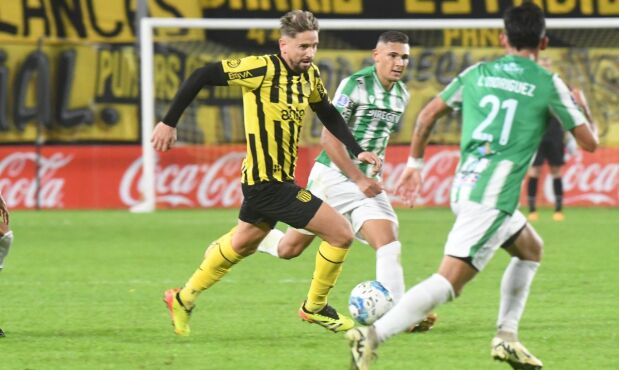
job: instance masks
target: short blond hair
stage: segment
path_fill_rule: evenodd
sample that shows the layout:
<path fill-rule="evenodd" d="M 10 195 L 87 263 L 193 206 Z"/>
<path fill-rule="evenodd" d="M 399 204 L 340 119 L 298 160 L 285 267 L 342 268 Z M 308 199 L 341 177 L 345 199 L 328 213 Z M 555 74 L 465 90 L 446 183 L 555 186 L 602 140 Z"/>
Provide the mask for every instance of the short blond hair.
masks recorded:
<path fill-rule="evenodd" d="M 310 31 L 319 31 L 319 26 L 318 21 L 312 13 L 308 11 L 298 10 L 292 10 L 280 18 L 280 31 L 282 36 L 295 37 L 299 33 Z"/>

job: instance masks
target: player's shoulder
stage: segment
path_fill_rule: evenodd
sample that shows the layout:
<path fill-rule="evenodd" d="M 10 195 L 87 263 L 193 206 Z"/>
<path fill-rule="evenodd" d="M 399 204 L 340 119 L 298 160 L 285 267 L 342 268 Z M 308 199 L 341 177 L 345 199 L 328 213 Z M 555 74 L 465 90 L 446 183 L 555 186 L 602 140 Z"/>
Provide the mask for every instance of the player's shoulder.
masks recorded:
<path fill-rule="evenodd" d="M 367 66 L 357 71 L 350 75 L 350 77 L 354 79 L 357 78 L 372 76 L 375 70 L 374 66 Z"/>
<path fill-rule="evenodd" d="M 264 67 L 267 63 L 266 59 L 262 56 L 252 55 L 247 56 L 239 57 L 232 57 L 222 60 L 222 63 L 224 67 L 224 70 L 243 70 Z"/>
<path fill-rule="evenodd" d="M 410 96 L 410 94 L 406 85 L 403 81 L 400 80 L 396 82 L 396 86 L 399 88 L 399 92 L 403 98 L 408 99 Z"/>
<path fill-rule="evenodd" d="M 479 61 L 467 67 L 460 72 L 457 77 L 461 79 L 477 74 L 481 70 L 487 68 L 488 62 L 486 61 Z"/>
<path fill-rule="evenodd" d="M 373 79 L 374 68 L 372 65 L 367 67 L 363 68 L 346 77 L 341 81 L 340 85 L 347 85 L 351 86 L 363 87 L 366 83 L 366 79 Z"/>

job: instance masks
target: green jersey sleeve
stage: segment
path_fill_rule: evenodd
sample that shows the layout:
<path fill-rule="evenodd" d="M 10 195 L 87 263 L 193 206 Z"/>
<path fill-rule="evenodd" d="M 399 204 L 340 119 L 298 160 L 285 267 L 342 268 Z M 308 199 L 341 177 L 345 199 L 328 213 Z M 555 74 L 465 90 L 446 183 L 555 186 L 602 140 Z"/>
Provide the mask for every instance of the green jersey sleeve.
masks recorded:
<path fill-rule="evenodd" d="M 455 110 L 460 110 L 462 107 L 462 93 L 464 86 L 462 82 L 461 74 L 452 80 L 439 94 L 439 97 L 451 108 Z"/>
<path fill-rule="evenodd" d="M 552 115 L 556 117 L 561 124 L 564 130 L 570 130 L 579 125 L 587 123 L 587 120 L 572 99 L 571 94 L 567 86 L 559 76 L 555 74 L 552 78 L 553 86 L 553 91 L 550 97 L 549 104 L 549 109 Z"/>
<path fill-rule="evenodd" d="M 358 104 L 357 96 L 356 92 L 357 80 L 347 77 L 342 81 L 338 87 L 334 96 L 334 105 L 339 112 L 347 123 L 350 122 L 350 119 L 354 112 Z"/>

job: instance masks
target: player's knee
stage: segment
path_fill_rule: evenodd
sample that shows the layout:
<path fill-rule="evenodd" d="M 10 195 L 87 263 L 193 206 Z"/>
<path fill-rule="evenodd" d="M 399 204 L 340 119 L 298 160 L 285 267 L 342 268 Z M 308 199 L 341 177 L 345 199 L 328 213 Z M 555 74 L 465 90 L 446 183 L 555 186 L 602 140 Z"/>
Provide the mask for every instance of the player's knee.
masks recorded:
<path fill-rule="evenodd" d="M 354 239 L 354 235 L 351 229 L 349 228 L 344 229 L 339 235 L 336 236 L 334 241 L 329 243 L 330 244 L 341 247 L 348 247 L 353 243 Z"/>
<path fill-rule="evenodd" d="M 289 260 L 297 257 L 302 253 L 303 249 L 296 246 L 294 246 L 280 245 L 278 248 L 278 257 L 284 259 Z"/>
<path fill-rule="evenodd" d="M 532 260 L 539 262 L 541 261 L 543 255 L 544 245 L 544 241 L 540 238 L 536 238 L 535 242 L 532 245 L 530 249 Z"/>
<path fill-rule="evenodd" d="M 520 256 L 516 256 L 521 259 L 530 261 L 539 262 L 541 261 L 543 255 L 543 251 L 544 243 L 542 239 L 538 237 L 534 237 L 526 244 L 526 248 L 523 248 Z"/>

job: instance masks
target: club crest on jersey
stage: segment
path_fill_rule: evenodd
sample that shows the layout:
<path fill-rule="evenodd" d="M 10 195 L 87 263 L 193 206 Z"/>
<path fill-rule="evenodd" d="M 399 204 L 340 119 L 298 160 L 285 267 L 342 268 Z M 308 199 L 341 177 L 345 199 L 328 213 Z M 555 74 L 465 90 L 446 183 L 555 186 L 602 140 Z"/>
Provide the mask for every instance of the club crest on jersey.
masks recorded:
<path fill-rule="evenodd" d="M 336 106 L 344 108 L 345 107 L 349 104 L 350 100 L 348 96 L 344 95 L 339 95 L 341 96 L 338 96 L 335 102 L 335 104 Z"/>
<path fill-rule="evenodd" d="M 230 68 L 236 68 L 241 64 L 241 60 L 238 58 L 233 58 L 235 59 L 230 59 L 226 61 L 227 66 Z"/>
<path fill-rule="evenodd" d="M 299 201 L 306 203 L 310 201 L 312 198 L 312 196 L 310 192 L 304 189 L 303 189 L 299 191 L 296 197 Z"/>

